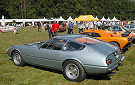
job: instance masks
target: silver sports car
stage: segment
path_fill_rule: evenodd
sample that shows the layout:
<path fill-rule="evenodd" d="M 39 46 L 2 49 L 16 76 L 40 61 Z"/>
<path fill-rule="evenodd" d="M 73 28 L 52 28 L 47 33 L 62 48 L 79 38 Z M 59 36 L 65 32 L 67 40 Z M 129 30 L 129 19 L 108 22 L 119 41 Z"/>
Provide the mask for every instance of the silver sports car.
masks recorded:
<path fill-rule="evenodd" d="M 124 58 L 121 54 L 119 48 L 116 47 L 108 43 L 92 38 L 87 37 L 80 35 L 67 35 L 65 36 L 58 36 L 51 39 L 47 41 L 45 41 L 33 43 L 23 45 L 15 46 L 8 48 L 6 51 L 7 54 L 12 57 L 12 59 L 15 65 L 20 66 L 22 66 L 27 63 L 37 65 L 43 66 L 55 69 L 62 70 L 65 78 L 72 81 L 77 81 L 79 82 L 85 79 L 87 73 L 88 74 L 105 74 L 110 73 L 119 66 L 118 65 L 119 62 L 124 60 Z"/>

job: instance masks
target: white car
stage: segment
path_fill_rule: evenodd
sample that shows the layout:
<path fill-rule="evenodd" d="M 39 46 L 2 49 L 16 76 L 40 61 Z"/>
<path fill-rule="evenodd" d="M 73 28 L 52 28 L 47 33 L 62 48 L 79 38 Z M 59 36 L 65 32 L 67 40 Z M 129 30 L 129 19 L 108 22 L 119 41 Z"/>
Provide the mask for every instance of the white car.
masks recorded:
<path fill-rule="evenodd" d="M 12 26 L 8 26 L 4 27 L 0 27 L 0 32 L 9 32 L 14 31 L 14 28 L 16 27 Z"/>

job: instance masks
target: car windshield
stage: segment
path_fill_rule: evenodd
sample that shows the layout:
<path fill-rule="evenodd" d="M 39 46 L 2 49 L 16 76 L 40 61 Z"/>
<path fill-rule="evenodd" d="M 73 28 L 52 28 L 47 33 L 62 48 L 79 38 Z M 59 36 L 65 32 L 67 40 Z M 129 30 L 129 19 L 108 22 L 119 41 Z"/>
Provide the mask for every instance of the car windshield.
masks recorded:
<path fill-rule="evenodd" d="M 74 40 L 82 43 L 99 43 L 99 41 L 95 39 L 87 37 L 85 38 L 79 38 Z"/>
<path fill-rule="evenodd" d="M 104 30 L 106 30 L 111 31 L 112 29 L 112 27 L 110 26 L 105 26 L 101 29 Z"/>
<path fill-rule="evenodd" d="M 125 31 L 129 31 L 129 29 L 125 28 L 127 27 L 121 26 Z"/>

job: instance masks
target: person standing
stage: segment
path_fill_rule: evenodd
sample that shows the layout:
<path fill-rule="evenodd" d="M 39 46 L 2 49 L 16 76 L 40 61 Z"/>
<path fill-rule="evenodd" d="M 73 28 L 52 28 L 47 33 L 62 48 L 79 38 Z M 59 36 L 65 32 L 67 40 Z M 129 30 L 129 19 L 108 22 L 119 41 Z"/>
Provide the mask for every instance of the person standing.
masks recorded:
<path fill-rule="evenodd" d="M 20 24 L 20 29 L 23 29 L 23 23 Z"/>
<path fill-rule="evenodd" d="M 94 26 L 93 21 L 90 21 L 90 22 L 89 26 L 90 24 L 89 28 L 91 29 L 94 29 Z"/>
<path fill-rule="evenodd" d="M 57 20 L 55 20 L 52 26 L 52 27 L 54 34 L 55 38 L 57 35 L 57 34 L 59 26 L 57 22 L 55 21 Z"/>
<path fill-rule="evenodd" d="M 85 25 L 86 29 L 87 31 L 88 29 L 88 27 L 89 25 L 87 21 Z"/>
<path fill-rule="evenodd" d="M 41 32 L 40 27 L 41 29 L 41 24 L 39 23 L 37 24 L 38 28 L 38 32 Z"/>
<path fill-rule="evenodd" d="M 125 21 L 123 21 L 123 25 L 125 25 Z"/>
<path fill-rule="evenodd" d="M 52 24 L 50 20 L 48 25 L 47 23 L 47 27 L 49 35 L 49 39 L 53 37 L 54 37 L 53 31 L 52 28 Z"/>
<path fill-rule="evenodd" d="M 68 30 L 67 34 L 71 34 L 73 31 L 73 24 L 70 20 L 68 26 Z"/>
<path fill-rule="evenodd" d="M 79 27 L 79 33 L 82 32 L 83 32 L 83 26 L 84 28 L 83 22 L 80 22 L 79 25 L 78 29 Z"/>
<path fill-rule="evenodd" d="M 14 34 L 17 34 L 17 27 L 18 26 L 14 25 Z"/>
<path fill-rule="evenodd" d="M 110 24 L 112 25 L 116 25 L 116 23 L 114 21 Z"/>
<path fill-rule="evenodd" d="M 98 29 L 101 29 L 102 24 L 100 20 L 97 22 Z"/>
<path fill-rule="evenodd" d="M 42 21 L 41 25 L 42 27 L 42 31 L 46 32 L 45 31 L 44 24 Z"/>

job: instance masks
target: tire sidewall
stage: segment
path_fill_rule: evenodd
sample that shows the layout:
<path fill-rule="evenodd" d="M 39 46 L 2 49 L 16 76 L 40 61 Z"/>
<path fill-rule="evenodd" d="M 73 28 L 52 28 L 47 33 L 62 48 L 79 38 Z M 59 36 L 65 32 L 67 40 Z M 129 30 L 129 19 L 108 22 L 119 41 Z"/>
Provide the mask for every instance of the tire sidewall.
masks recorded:
<path fill-rule="evenodd" d="M 86 77 L 86 73 L 84 69 L 80 63 L 74 60 L 68 60 L 70 61 L 66 61 L 63 66 L 63 75 L 67 80 L 80 82 L 84 80 Z M 65 70 L 67 65 L 69 64 L 75 64 L 78 68 L 79 70 L 79 74 L 77 78 L 75 79 L 70 79 L 66 74 L 66 70 Z"/>
<path fill-rule="evenodd" d="M 14 51 L 12 54 L 12 59 L 13 63 L 17 66 L 24 66 L 25 63 L 23 59 L 22 58 L 21 54 L 17 51 Z M 20 55 L 21 61 L 19 64 L 16 64 L 14 60 L 14 55 L 16 54 Z"/>

